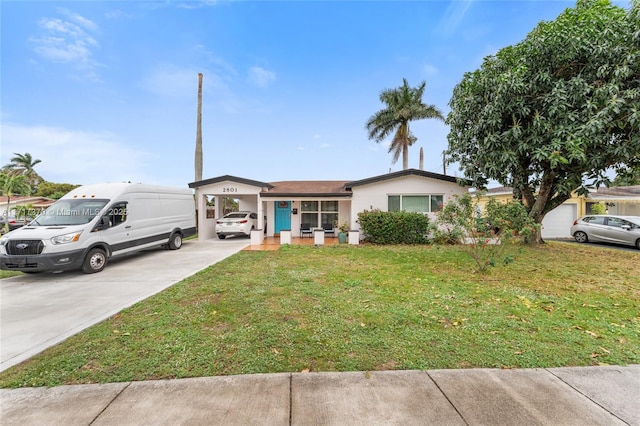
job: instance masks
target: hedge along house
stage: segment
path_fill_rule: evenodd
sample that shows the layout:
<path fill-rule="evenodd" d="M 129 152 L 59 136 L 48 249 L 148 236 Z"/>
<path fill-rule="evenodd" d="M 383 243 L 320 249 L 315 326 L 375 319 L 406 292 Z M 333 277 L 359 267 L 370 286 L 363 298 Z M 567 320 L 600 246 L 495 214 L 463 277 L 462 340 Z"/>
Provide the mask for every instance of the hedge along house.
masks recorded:
<path fill-rule="evenodd" d="M 239 210 L 256 212 L 258 216 L 258 228 L 267 236 L 279 235 L 282 230 L 291 230 L 296 237 L 302 224 L 308 224 L 315 229 L 327 224 L 335 226 L 346 221 L 352 230 L 358 230 L 357 216 L 361 211 L 378 209 L 384 211 L 402 210 L 423 213 L 435 218 L 435 212 L 453 197 L 468 193 L 469 187 L 466 182 L 459 184 L 459 178 L 415 169 L 408 169 L 355 181 L 282 181 L 268 183 L 227 175 L 190 183 L 189 187 L 195 189 L 199 240 L 215 238 L 215 220 L 223 215 L 223 198 L 232 198 L 237 201 Z"/>

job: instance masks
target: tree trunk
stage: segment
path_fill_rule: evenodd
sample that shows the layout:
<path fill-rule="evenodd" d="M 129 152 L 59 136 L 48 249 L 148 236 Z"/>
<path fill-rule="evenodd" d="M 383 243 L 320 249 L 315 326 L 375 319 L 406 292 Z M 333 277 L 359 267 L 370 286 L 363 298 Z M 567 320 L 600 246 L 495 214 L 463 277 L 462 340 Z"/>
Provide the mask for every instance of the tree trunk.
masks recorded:
<path fill-rule="evenodd" d="M 408 145 L 404 145 L 403 148 L 402 154 L 403 158 L 403 170 L 407 170 L 408 168 L 408 164 L 409 160 L 408 151 L 409 148 Z"/>
<path fill-rule="evenodd" d="M 203 165 L 202 136 L 202 90 L 203 74 L 199 72 L 198 77 L 198 93 L 197 116 L 196 146 L 195 151 L 195 181 L 202 181 Z"/>
<path fill-rule="evenodd" d="M 529 215 L 540 227 L 537 232 L 533 243 L 539 244 L 544 243 L 541 233 L 542 227 L 542 222 L 546 214 L 563 203 L 572 196 L 569 194 L 562 194 L 554 193 L 555 182 L 556 176 L 555 172 L 550 171 L 544 173 L 536 195 L 529 188 L 525 186 L 520 189 L 525 199 L 525 203 L 529 210 Z"/>

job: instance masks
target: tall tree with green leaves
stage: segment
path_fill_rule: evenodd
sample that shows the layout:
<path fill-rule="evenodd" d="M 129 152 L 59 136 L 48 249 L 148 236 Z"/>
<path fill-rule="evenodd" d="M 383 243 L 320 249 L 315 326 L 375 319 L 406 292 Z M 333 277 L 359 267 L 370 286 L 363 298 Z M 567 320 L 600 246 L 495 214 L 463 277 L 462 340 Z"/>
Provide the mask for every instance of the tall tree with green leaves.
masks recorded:
<path fill-rule="evenodd" d="M 39 184 L 37 191 L 35 195 L 54 199 L 58 199 L 60 198 L 72 190 L 80 186 L 80 185 L 71 184 L 65 183 L 55 183 L 45 181 Z"/>
<path fill-rule="evenodd" d="M 387 106 L 370 117 L 366 124 L 369 139 L 373 139 L 378 143 L 384 140 L 393 133 L 394 135 L 389 148 L 389 153 L 393 154 L 392 162 L 394 165 L 402 154 L 404 170 L 408 169 L 408 149 L 418 140 L 412 133 L 409 126 L 411 121 L 423 119 L 435 119 L 444 120 L 442 113 L 435 105 L 426 105 L 422 99 L 426 86 L 424 81 L 418 86 L 414 88 L 409 86 L 407 80 L 403 78 L 403 85 L 394 89 L 385 89 L 380 94 L 380 101 Z"/>
<path fill-rule="evenodd" d="M 579 0 L 574 8 L 568 8 L 553 21 L 541 23 L 518 44 L 501 49 L 496 55 L 485 58 L 480 69 L 466 73 L 454 90 L 446 123 L 450 126 L 448 163 L 458 162 L 467 178 L 479 188 L 485 187 L 490 179 L 514 188 L 514 198 L 523 199 L 529 214 L 537 223 L 541 223 L 546 214 L 570 198 L 573 192 L 585 194 L 588 188 L 610 183 L 605 172 L 612 168 L 623 168 L 638 161 L 640 154 L 640 23 L 640 1 L 634 0 L 628 9 L 614 6 L 607 0 Z M 536 242 L 543 242 L 539 233 Z"/>
<path fill-rule="evenodd" d="M 610 185 L 614 186 L 631 186 L 640 185 L 640 165 L 633 167 L 628 167 L 618 170 L 616 176 Z"/>
<path fill-rule="evenodd" d="M 9 215 L 11 198 L 16 195 L 28 195 L 31 193 L 31 189 L 27 182 L 25 175 L 3 171 L 4 172 L 0 172 L 0 187 L 1 195 L 6 196 L 7 198 L 6 208 L 4 210 L 3 215 L 6 219 Z M 5 232 L 8 232 L 8 222 L 5 220 Z"/>
<path fill-rule="evenodd" d="M 14 153 L 14 156 L 10 159 L 10 163 L 4 167 L 5 171 L 24 175 L 27 182 L 32 190 L 35 191 L 39 183 L 43 181 L 42 176 L 41 178 L 34 168 L 37 164 L 41 163 L 41 159 L 34 159 L 30 153 L 21 154 L 19 153 Z"/>

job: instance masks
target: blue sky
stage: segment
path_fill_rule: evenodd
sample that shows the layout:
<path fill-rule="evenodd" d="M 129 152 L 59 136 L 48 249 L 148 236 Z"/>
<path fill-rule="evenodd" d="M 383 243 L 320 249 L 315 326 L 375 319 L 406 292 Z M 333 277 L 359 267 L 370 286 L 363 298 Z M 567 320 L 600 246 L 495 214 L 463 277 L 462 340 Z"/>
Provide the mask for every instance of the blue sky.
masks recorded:
<path fill-rule="evenodd" d="M 424 80 L 427 84 L 424 102 L 438 106 L 446 114 L 453 89 L 466 72 L 478 69 L 484 57 L 523 39 L 541 20 L 552 20 L 575 2 L 566 1 L 257 1 L 71 1 L 1 1 L 0 166 L 8 163 L 13 153 L 28 153 L 42 161 L 35 169 L 48 181 L 78 184 L 130 181 L 183 187 L 193 181 L 197 99 L 197 73 L 203 72 L 203 175 L 204 179 L 227 174 L 260 181 L 297 180 L 357 180 L 402 169 L 402 160 L 392 165 L 387 143 L 368 140 L 365 124 L 368 118 L 383 106 L 378 99 L 381 89 L 399 87 L 405 77 L 413 87 Z M 418 140 L 410 151 L 410 167 L 418 168 L 420 146 L 425 150 L 425 170 L 442 173 L 442 153 L 447 147 L 447 126 L 437 120 L 414 121 L 411 128 Z M 453 166 L 447 173 L 459 175 Z"/>

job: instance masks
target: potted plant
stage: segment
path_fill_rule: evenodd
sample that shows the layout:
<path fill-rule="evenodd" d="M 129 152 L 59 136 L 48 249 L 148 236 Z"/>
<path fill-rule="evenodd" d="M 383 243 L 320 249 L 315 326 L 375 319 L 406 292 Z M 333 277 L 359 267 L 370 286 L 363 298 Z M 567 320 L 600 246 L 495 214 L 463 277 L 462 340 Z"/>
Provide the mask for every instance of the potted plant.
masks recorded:
<path fill-rule="evenodd" d="M 343 221 L 338 227 L 339 232 L 338 233 L 339 243 L 346 243 L 349 229 L 350 229 L 350 225 L 347 221 Z"/>

